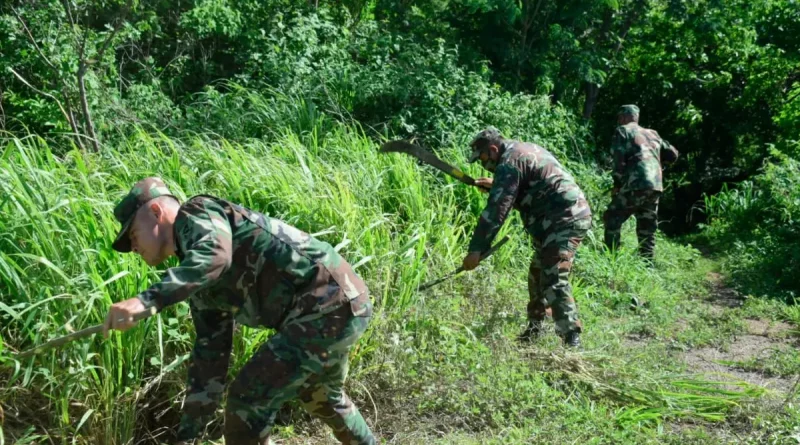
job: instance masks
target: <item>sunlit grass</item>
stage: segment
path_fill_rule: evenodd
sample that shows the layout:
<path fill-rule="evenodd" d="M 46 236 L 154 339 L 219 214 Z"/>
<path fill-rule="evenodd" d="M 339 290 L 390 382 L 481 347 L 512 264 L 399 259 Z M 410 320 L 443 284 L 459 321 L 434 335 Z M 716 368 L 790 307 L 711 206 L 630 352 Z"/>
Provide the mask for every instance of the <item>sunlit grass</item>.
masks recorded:
<path fill-rule="evenodd" d="M 421 293 L 417 286 L 456 268 L 486 196 L 426 170 L 406 156 L 378 154 L 377 143 L 355 127 L 316 122 L 313 110 L 300 107 L 296 113 L 310 113 L 293 128 L 272 131 L 270 138 L 235 142 L 202 133 L 175 138 L 142 129 L 96 156 L 72 151 L 57 157 L 48 142 L 35 136 L 6 139 L 0 160 L 0 273 L 1 403 L 20 415 L 3 426 L 33 444 L 45 433 L 66 442 L 128 444 L 135 437 L 143 439 L 159 413 L 174 417 L 179 408 L 185 360 L 191 345 L 191 325 L 185 305 L 176 305 L 125 334 L 79 341 L 16 364 L 11 354 L 100 321 L 111 303 L 133 296 L 159 275 L 135 256 L 115 254 L 109 247 L 118 226 L 111 213 L 115 201 L 143 176 L 160 175 L 180 198 L 209 192 L 284 220 L 334 245 L 366 279 L 377 307 L 373 324 L 353 354 L 352 393 L 380 411 L 405 410 L 424 418 L 451 419 L 458 428 L 484 431 L 525 426 L 526 416 L 548 418 L 568 408 L 577 426 L 563 440 L 574 440 L 608 425 L 625 430 L 624 437 L 653 438 L 662 423 L 678 419 L 721 421 L 761 393 L 749 386 L 733 391 L 697 377 L 685 377 L 677 363 L 660 363 L 659 351 L 630 351 L 621 346 L 626 336 L 647 334 L 660 341 L 682 341 L 672 331 L 679 317 L 696 317 L 689 299 L 706 291 L 702 282 L 709 267 L 696 250 L 659 240 L 657 269 L 648 269 L 635 253 L 632 221 L 625 226 L 624 249 L 611 255 L 602 248 L 602 227 L 596 226 L 579 251 L 572 282 L 587 330 L 584 338 L 590 354 L 564 355 L 554 335 L 541 340 L 532 356 L 512 342 L 524 319 L 526 275 L 532 249 L 515 215 L 503 230 L 513 240 L 480 268 Z M 236 337 L 231 373 L 235 373 L 270 333 L 243 328 Z M 602 183 L 598 173 L 581 167 L 579 182 Z M 451 148 L 440 155 L 463 167 L 463 153 Z M 631 309 L 634 297 L 643 306 Z M 601 212 L 594 204 L 596 223 Z"/>

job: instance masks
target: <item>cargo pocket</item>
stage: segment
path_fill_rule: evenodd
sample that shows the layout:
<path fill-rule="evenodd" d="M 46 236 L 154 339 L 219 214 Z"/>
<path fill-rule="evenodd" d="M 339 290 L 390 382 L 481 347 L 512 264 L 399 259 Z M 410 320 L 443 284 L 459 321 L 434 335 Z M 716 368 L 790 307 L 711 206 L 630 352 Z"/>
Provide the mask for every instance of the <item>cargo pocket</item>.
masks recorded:
<path fill-rule="evenodd" d="M 354 316 L 359 317 L 372 317 L 372 304 L 369 297 L 369 293 L 366 291 L 350 301 L 351 310 Z"/>
<path fill-rule="evenodd" d="M 349 302 L 353 316 L 364 317 L 372 316 L 372 306 L 369 297 L 368 289 L 362 279 L 353 271 L 351 266 L 343 260 L 338 266 L 329 268 L 326 266 L 332 277 L 339 286 L 344 298 Z"/>

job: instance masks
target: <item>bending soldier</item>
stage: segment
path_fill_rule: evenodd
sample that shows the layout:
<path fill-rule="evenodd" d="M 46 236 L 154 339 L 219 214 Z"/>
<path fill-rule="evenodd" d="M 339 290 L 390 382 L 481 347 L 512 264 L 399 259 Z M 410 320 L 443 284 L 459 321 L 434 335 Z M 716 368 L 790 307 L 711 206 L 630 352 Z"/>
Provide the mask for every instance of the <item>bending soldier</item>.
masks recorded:
<path fill-rule="evenodd" d="M 531 340 L 541 334 L 547 307 L 551 307 L 557 331 L 567 346 L 579 346 L 582 327 L 568 278 L 577 248 L 591 226 L 591 211 L 583 193 L 570 174 L 551 153 L 538 145 L 504 139 L 496 128 L 490 127 L 476 135 L 471 144 L 472 152 L 469 162 L 481 161 L 483 167 L 494 173 L 494 179 L 482 178 L 477 181 L 481 184 L 491 186 L 487 205 L 480 218 L 469 245 L 469 253 L 463 262 L 464 269 L 471 270 L 477 266 L 482 252 L 488 249 L 513 207 L 520 212 L 527 232 L 533 237 L 535 252 L 529 268 L 528 282 L 530 299 L 527 310 L 530 323 L 520 336 L 520 340 Z"/>
<path fill-rule="evenodd" d="M 277 411 L 285 402 L 298 398 L 309 412 L 329 425 L 340 442 L 351 445 L 377 443 L 364 419 L 342 389 L 348 370 L 349 351 L 366 329 L 373 311 L 365 284 L 332 247 L 287 224 L 222 199 L 201 195 L 180 204 L 158 177 L 140 180 L 113 210 L 122 228 L 112 247 L 119 252 L 136 252 L 152 267 L 175 255 L 181 260 L 179 266 L 169 269 L 161 282 L 156 283 L 136 297 L 112 305 L 105 323 L 104 335 L 111 329 L 125 330 L 133 326 L 132 315 L 154 306 L 159 310 L 188 299 L 197 335 L 189 369 L 188 391 L 178 432 L 180 444 L 198 440 L 220 401 L 225 385 L 235 324 L 276 329 L 277 333 L 264 343 L 246 363 L 228 389 L 224 431 L 226 445 L 267 445 Z"/>

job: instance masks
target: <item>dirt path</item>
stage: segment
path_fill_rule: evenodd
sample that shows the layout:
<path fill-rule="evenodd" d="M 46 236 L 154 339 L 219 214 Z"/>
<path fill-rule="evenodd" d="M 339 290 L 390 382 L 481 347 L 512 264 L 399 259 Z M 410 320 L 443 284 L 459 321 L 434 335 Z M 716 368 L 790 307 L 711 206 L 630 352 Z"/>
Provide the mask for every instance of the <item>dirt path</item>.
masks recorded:
<path fill-rule="evenodd" d="M 745 382 L 765 388 L 773 398 L 784 400 L 795 384 L 795 378 L 769 374 L 755 369 L 758 362 L 768 359 L 772 354 L 787 351 L 798 346 L 797 335 L 797 328 L 786 323 L 760 319 L 744 319 L 746 333 L 735 337 L 731 343 L 724 348 L 704 347 L 690 350 L 684 353 L 683 358 L 689 369 L 693 372 L 705 375 L 710 379 L 718 379 Z M 745 299 L 733 289 L 726 286 L 721 274 L 713 273 L 708 275 L 713 287 L 711 297 L 703 302 L 713 314 L 720 316 L 743 305 Z"/>

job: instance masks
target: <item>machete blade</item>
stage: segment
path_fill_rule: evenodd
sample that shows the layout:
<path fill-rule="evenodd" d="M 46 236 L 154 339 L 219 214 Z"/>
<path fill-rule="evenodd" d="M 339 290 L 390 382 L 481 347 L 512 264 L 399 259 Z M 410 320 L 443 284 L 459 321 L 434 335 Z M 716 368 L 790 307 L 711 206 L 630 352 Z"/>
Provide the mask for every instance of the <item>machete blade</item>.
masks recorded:
<path fill-rule="evenodd" d="M 417 145 L 401 140 L 395 140 L 383 144 L 380 148 L 380 152 L 384 153 L 393 152 L 405 153 L 412 156 L 429 165 L 443 172 L 468 185 L 477 186 L 474 179 L 466 174 L 458 168 L 454 167 L 440 159 L 432 153 Z"/>

